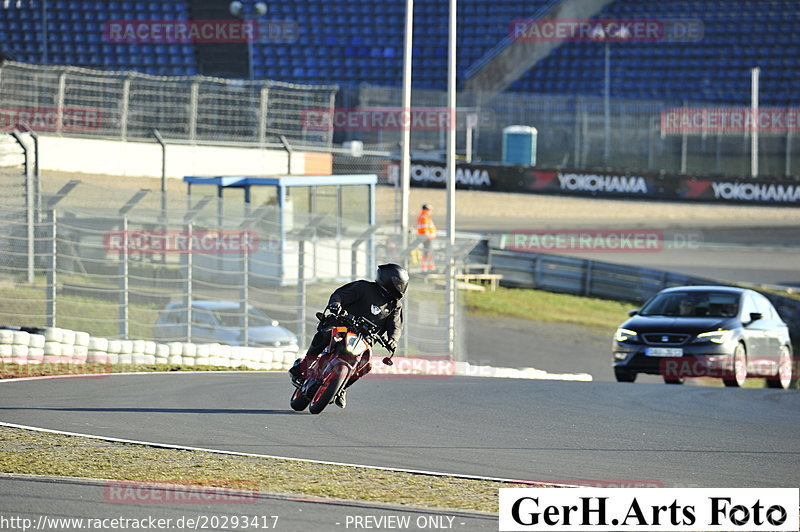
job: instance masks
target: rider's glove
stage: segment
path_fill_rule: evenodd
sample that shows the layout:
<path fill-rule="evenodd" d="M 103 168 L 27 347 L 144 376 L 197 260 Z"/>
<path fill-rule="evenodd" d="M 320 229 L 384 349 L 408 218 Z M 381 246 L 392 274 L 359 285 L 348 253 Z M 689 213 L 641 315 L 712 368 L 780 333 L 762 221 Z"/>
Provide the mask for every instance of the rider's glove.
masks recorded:
<path fill-rule="evenodd" d="M 386 349 L 392 353 L 395 353 L 397 346 L 397 342 L 393 339 L 388 339 L 386 343 Z"/>
<path fill-rule="evenodd" d="M 335 301 L 328 304 L 327 309 L 331 314 L 337 315 L 341 314 L 342 310 L 342 306 L 340 302 L 336 301 Z"/>

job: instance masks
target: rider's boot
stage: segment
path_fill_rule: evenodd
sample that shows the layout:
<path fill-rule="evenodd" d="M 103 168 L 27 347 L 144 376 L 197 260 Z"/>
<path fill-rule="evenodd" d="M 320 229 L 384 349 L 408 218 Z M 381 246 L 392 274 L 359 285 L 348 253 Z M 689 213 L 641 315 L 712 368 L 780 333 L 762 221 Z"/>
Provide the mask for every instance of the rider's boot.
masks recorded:
<path fill-rule="evenodd" d="M 292 383 L 299 387 L 302 385 L 305 380 L 306 367 L 307 367 L 306 363 L 305 358 L 301 357 L 296 360 L 293 365 L 288 371 L 291 377 Z"/>
<path fill-rule="evenodd" d="M 342 408 L 346 408 L 346 389 L 353 385 L 357 380 L 371 371 L 371 363 L 368 362 L 358 370 L 348 381 L 345 385 L 340 393 L 336 396 L 334 401 L 336 405 Z"/>
<path fill-rule="evenodd" d="M 337 406 L 343 409 L 346 408 L 346 389 L 344 389 L 336 396 L 334 401 Z"/>

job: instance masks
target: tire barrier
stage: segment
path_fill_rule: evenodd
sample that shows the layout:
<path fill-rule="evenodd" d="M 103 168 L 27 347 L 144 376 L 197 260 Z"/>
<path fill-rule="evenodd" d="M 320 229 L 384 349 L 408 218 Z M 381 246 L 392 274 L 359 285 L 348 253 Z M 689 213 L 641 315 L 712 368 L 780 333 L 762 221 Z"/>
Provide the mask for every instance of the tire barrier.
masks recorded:
<path fill-rule="evenodd" d="M 0 329 L 0 363 L 25 365 L 46 363 L 75 365 L 92 364 L 135 364 L 140 365 L 167 364 L 189 366 L 216 366 L 230 368 L 245 367 L 249 369 L 277 371 L 288 370 L 298 356 L 298 346 L 274 347 L 252 347 L 223 345 L 218 343 L 200 344 L 181 342 L 159 343 L 152 341 L 111 339 L 90 336 L 87 332 L 56 328 L 20 328 L 6 327 Z"/>

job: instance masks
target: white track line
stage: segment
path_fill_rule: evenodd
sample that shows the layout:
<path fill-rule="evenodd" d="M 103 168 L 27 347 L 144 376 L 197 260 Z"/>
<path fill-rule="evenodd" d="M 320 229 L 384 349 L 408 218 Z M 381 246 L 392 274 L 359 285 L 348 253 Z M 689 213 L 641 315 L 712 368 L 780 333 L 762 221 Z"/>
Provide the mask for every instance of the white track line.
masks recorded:
<path fill-rule="evenodd" d="M 275 459 L 296 462 L 328 465 L 357 468 L 440 477 L 450 477 L 463 479 L 520 484 L 539 484 L 532 481 L 526 481 L 518 479 L 449 473 L 378 466 L 317 460 L 223 450 L 161 443 L 132 440 L 49 429 L 0 421 L 0 426 L 54 434 L 82 437 L 105 441 L 169 449 L 193 451 L 235 456 Z M 547 483 L 541 483 L 541 485 L 556 487 L 580 487 L 576 485 Z"/>

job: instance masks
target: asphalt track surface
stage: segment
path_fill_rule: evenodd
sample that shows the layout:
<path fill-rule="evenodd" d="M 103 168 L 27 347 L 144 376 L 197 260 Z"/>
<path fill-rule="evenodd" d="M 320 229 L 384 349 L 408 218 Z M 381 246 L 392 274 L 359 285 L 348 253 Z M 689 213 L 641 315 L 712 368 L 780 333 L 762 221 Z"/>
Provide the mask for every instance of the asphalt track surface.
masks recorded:
<path fill-rule="evenodd" d="M 214 374 L 185 373 L 40 380 L 0 383 L 0 421 L 117 438 L 289 457 L 523 480 L 563 482 L 635 479 L 657 482 L 667 487 L 793 487 L 800 476 L 800 393 L 793 391 L 668 386 L 661 384 L 592 383 L 456 377 L 444 378 L 367 378 L 352 389 L 346 411 L 332 406 L 318 417 L 288 409 L 290 386 L 285 374 L 220 373 Z"/>
<path fill-rule="evenodd" d="M 163 525 L 169 530 L 279 530 L 285 531 L 354 529 L 358 523 L 383 524 L 402 522 L 409 523 L 405 530 L 430 530 L 438 524 L 448 524 L 453 530 L 497 530 L 497 517 L 475 513 L 440 511 L 340 500 L 311 500 L 307 498 L 264 494 L 247 495 L 234 502 L 229 499 L 211 503 L 198 503 L 198 492 L 172 486 L 156 487 L 147 486 L 139 492 L 125 491 L 125 484 L 95 480 L 0 476 L 0 527 L 4 516 L 7 525 L 20 524 L 12 528 L 5 526 L 3 530 L 22 530 L 23 520 L 29 520 L 29 529 L 41 523 L 39 530 L 62 531 L 80 530 L 98 519 L 104 530 L 133 529 L 135 521 L 141 524 L 138 528 L 154 530 Z M 138 493 L 139 501 L 131 504 L 129 496 L 118 496 L 114 493 Z M 144 498 L 161 500 L 149 503 L 141 502 Z"/>

